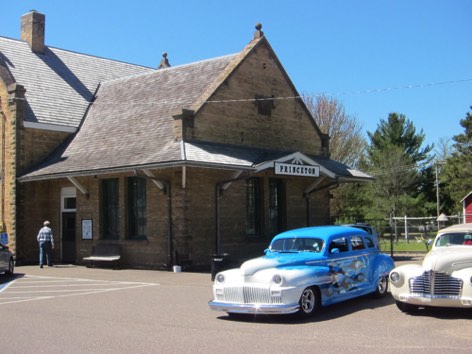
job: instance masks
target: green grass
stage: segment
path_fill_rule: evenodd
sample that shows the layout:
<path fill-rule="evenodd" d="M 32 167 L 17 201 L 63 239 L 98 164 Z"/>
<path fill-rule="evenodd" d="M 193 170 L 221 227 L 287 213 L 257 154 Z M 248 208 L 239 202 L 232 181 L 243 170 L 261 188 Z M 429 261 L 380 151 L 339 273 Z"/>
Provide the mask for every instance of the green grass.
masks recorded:
<path fill-rule="evenodd" d="M 431 244 L 427 247 L 423 240 L 412 239 L 408 242 L 405 240 L 399 240 L 399 242 L 393 242 L 393 248 L 394 252 L 426 252 L 431 248 Z M 390 252 L 391 246 L 390 239 L 382 238 L 380 241 L 380 249 L 384 252 Z"/>

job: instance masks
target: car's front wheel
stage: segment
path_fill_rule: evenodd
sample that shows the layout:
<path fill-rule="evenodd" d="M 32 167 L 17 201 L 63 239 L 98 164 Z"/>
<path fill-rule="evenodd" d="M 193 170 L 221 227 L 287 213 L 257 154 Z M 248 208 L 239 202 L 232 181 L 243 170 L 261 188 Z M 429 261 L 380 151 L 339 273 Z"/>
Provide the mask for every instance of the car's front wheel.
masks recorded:
<path fill-rule="evenodd" d="M 399 301 L 396 301 L 396 305 L 399 310 L 406 313 L 411 313 L 416 312 L 419 308 L 419 306 Z"/>
<path fill-rule="evenodd" d="M 14 262 L 13 258 L 10 258 L 9 263 L 8 272 L 7 270 L 6 274 L 11 275 L 14 273 Z"/>
<path fill-rule="evenodd" d="M 373 294 L 374 297 L 378 298 L 383 297 L 387 294 L 388 286 L 388 276 L 380 276 L 377 281 L 377 286 L 375 291 Z"/>
<path fill-rule="evenodd" d="M 318 288 L 312 287 L 304 289 L 301 295 L 299 302 L 300 307 L 298 314 L 303 317 L 308 317 L 313 315 L 319 309 L 320 305 L 320 300 Z"/>

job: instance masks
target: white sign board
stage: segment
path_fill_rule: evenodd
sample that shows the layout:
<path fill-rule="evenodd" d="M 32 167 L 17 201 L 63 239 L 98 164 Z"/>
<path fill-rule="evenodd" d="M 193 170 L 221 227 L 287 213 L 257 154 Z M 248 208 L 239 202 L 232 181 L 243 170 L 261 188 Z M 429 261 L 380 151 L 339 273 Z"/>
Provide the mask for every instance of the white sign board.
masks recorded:
<path fill-rule="evenodd" d="M 92 240 L 93 238 L 92 220 L 84 219 L 82 221 L 82 239 L 85 240 Z"/>
<path fill-rule="evenodd" d="M 291 164 L 275 162 L 274 164 L 275 174 L 278 175 L 290 175 L 294 176 L 315 177 L 319 177 L 320 168 L 319 166 L 305 165 L 295 164 Z"/>

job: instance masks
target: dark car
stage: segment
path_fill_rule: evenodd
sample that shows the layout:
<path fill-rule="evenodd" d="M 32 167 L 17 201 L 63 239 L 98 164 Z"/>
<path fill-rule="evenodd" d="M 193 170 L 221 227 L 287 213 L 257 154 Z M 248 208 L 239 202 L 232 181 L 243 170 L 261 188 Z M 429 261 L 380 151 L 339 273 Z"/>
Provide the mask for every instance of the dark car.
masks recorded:
<path fill-rule="evenodd" d="M 9 275 L 13 274 L 14 270 L 14 257 L 13 253 L 9 250 L 8 246 L 6 246 L 0 243 L 0 272 L 3 272 Z"/>
<path fill-rule="evenodd" d="M 356 223 L 352 224 L 344 224 L 343 226 L 359 228 L 365 231 L 371 235 L 377 247 L 379 247 L 379 237 L 374 227 L 368 224 L 364 223 Z"/>

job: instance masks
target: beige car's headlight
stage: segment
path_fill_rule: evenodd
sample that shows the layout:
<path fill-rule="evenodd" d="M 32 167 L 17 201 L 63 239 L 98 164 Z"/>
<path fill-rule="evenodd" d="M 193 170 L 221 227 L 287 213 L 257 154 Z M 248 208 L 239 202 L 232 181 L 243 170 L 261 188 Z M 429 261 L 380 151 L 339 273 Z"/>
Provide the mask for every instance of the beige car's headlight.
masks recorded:
<path fill-rule="evenodd" d="M 391 283 L 397 287 L 401 287 L 403 283 L 403 279 L 404 280 L 402 276 L 399 272 L 394 271 L 390 273 L 390 279 Z"/>

